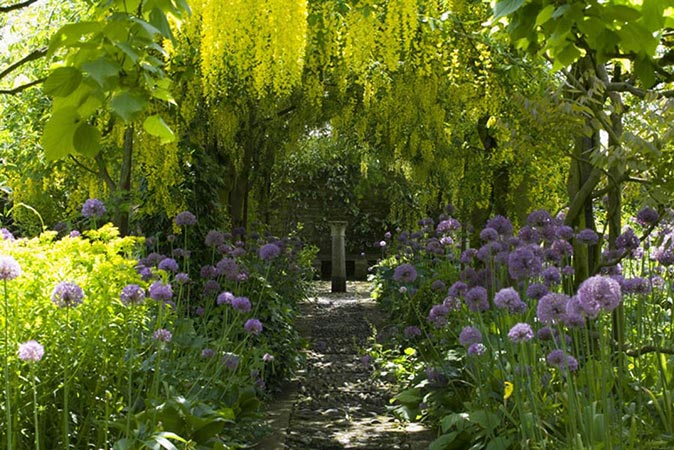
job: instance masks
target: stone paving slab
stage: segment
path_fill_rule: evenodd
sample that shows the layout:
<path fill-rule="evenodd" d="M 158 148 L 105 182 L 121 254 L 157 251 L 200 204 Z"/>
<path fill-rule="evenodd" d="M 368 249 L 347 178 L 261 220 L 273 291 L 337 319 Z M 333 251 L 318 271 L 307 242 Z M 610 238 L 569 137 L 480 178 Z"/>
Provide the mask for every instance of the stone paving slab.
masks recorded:
<path fill-rule="evenodd" d="M 369 368 L 361 363 L 361 353 L 373 331 L 373 326 L 379 330 L 384 321 L 375 301 L 370 298 L 367 283 L 347 283 L 347 293 L 331 295 L 329 283 L 318 283 L 316 296 L 303 304 L 298 328 L 310 347 L 305 351 L 306 363 L 288 389 L 269 407 L 268 424 L 273 431 L 254 447 L 261 450 L 342 450 L 346 449 L 367 450 L 425 450 L 434 437 L 433 433 L 418 424 L 402 424 L 386 411 L 395 388 L 389 382 L 372 378 Z"/>

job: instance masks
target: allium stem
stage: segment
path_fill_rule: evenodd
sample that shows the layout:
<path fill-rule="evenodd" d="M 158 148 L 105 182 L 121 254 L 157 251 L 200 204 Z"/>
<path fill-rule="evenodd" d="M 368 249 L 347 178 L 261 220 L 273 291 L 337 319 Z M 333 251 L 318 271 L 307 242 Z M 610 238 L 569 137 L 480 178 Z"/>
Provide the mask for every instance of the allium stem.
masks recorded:
<path fill-rule="evenodd" d="M 4 365 L 5 387 L 5 405 L 6 427 L 7 449 L 13 449 L 12 416 L 10 381 L 9 377 L 10 373 L 9 366 L 9 323 L 8 323 L 10 311 L 9 306 L 9 299 L 7 289 L 7 280 L 5 279 L 3 284 L 4 292 Z"/>
<path fill-rule="evenodd" d="M 69 362 L 70 364 L 69 351 L 70 347 L 66 341 L 64 348 L 64 352 L 65 356 L 64 360 L 63 393 L 64 398 L 63 409 L 63 421 L 64 443 L 64 448 L 70 449 L 69 426 Z M 69 313 L 70 307 L 66 305 L 66 334 L 65 332 L 66 339 L 70 339 L 70 334 Z"/>
<path fill-rule="evenodd" d="M 30 362 L 30 369 L 31 381 L 33 393 L 33 412 L 34 420 L 35 436 L 34 440 L 35 444 L 35 449 L 40 450 L 40 446 L 39 419 L 38 413 L 39 409 L 37 399 L 37 388 L 36 379 L 34 371 L 35 362 Z"/>

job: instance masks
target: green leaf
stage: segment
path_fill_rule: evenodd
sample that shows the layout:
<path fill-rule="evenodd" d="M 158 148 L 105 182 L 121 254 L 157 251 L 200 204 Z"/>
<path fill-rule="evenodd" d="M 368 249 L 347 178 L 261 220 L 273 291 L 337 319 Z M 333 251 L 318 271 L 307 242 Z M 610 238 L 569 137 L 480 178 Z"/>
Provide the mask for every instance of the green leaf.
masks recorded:
<path fill-rule="evenodd" d="M 51 161 L 62 158 L 75 151 L 74 144 L 74 135 L 79 123 L 79 115 L 74 107 L 60 109 L 55 111 L 45 125 L 41 139 L 41 143 L 45 151 L 47 160 Z"/>
<path fill-rule="evenodd" d="M 173 41 L 174 37 L 167 19 L 165 13 L 158 8 L 154 8 L 150 13 L 149 21 L 156 29 L 160 31 L 163 36 Z"/>
<path fill-rule="evenodd" d="M 486 450 L 508 450 L 512 443 L 512 439 L 501 436 L 499 436 L 489 441 Z"/>
<path fill-rule="evenodd" d="M 124 91 L 112 97 L 111 104 L 112 111 L 127 122 L 134 120 L 145 108 L 147 103 L 147 100 L 139 95 L 128 91 Z"/>
<path fill-rule="evenodd" d="M 537 16 L 535 22 L 535 26 L 539 26 L 545 23 L 552 18 L 552 15 L 555 10 L 555 5 L 550 4 L 543 8 Z"/>
<path fill-rule="evenodd" d="M 418 404 L 421 400 L 420 390 L 417 388 L 412 388 L 401 392 L 393 398 L 394 400 L 402 404 Z"/>
<path fill-rule="evenodd" d="M 603 18 L 608 18 L 613 19 L 617 21 L 629 22 L 637 20 L 641 17 L 641 12 L 633 8 L 626 5 L 616 4 L 609 4 L 604 6 L 604 11 L 599 15 Z"/>
<path fill-rule="evenodd" d="M 58 97 L 65 97 L 71 94 L 79 85 L 82 79 L 82 74 L 76 67 L 59 67 L 52 71 L 52 72 L 45 81 L 43 87 L 44 92 L 48 95 Z"/>
<path fill-rule="evenodd" d="M 73 141 L 74 149 L 85 156 L 92 157 L 96 156 L 100 149 L 100 145 L 101 133 L 97 128 L 84 122 L 81 122 L 75 131 Z"/>
<path fill-rule="evenodd" d="M 572 44 L 569 44 L 557 53 L 554 54 L 554 58 L 553 71 L 559 70 L 572 64 L 580 57 L 581 53 L 579 49 Z"/>
<path fill-rule="evenodd" d="M 637 23 L 627 23 L 620 29 L 617 32 L 621 39 L 621 46 L 624 50 L 640 53 L 644 52 L 649 55 L 654 55 L 658 45 L 658 40 L 643 26 Z"/>
<path fill-rule="evenodd" d="M 159 138 L 162 143 L 167 143 L 175 141 L 175 134 L 159 115 L 153 115 L 146 118 L 143 123 L 143 129 L 151 135 Z"/>
<path fill-rule="evenodd" d="M 455 432 L 450 432 L 452 433 L 442 435 L 433 441 L 429 446 L 429 450 L 446 450 L 450 444 L 452 444 L 456 438 L 458 434 Z"/>
<path fill-rule="evenodd" d="M 644 24 L 649 30 L 656 31 L 664 27 L 665 23 L 664 13 L 665 5 L 661 0 L 643 0 L 641 11 L 642 11 L 643 21 Z"/>
<path fill-rule="evenodd" d="M 78 45 L 82 42 L 82 38 L 86 35 L 95 33 L 101 30 L 102 25 L 101 22 L 95 21 L 84 21 L 82 22 L 67 24 L 62 27 L 55 33 L 51 39 L 47 57 L 50 58 L 57 49 L 64 47 Z"/>
<path fill-rule="evenodd" d="M 642 84 L 644 88 L 648 89 L 652 87 L 656 83 L 655 70 L 653 64 L 649 58 L 644 55 L 640 55 L 634 62 L 634 66 L 633 70 L 635 74 Z"/>
<path fill-rule="evenodd" d="M 87 73 L 103 88 L 108 87 L 108 79 L 117 77 L 121 68 L 116 62 L 112 62 L 102 55 L 102 57 L 90 62 L 88 62 L 82 65 L 83 71 Z"/>
<path fill-rule="evenodd" d="M 524 0 L 502 0 L 496 2 L 494 9 L 494 19 L 498 19 L 502 17 L 506 16 L 516 11 L 524 4 Z"/>

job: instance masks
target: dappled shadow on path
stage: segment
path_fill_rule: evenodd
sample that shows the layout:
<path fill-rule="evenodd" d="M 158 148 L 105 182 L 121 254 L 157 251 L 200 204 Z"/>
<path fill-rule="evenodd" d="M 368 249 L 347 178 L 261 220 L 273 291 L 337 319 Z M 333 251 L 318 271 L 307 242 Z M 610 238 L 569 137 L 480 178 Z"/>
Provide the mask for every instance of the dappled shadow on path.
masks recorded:
<path fill-rule="evenodd" d="M 374 300 L 370 299 L 367 283 L 349 283 L 346 294 L 331 294 L 329 283 L 317 283 L 315 297 L 302 305 L 302 315 L 297 327 L 310 344 L 306 353 L 306 363 L 294 383 L 293 399 L 282 404 L 287 411 L 286 422 L 277 436 L 263 446 L 264 450 L 279 449 L 312 450 L 351 449 L 389 450 L 398 449 L 426 449 L 433 435 L 420 426 L 412 424 L 404 425 L 395 420 L 386 410 L 394 386 L 385 380 L 371 377 L 370 368 L 360 360 L 374 328 L 380 329 L 384 321 Z"/>

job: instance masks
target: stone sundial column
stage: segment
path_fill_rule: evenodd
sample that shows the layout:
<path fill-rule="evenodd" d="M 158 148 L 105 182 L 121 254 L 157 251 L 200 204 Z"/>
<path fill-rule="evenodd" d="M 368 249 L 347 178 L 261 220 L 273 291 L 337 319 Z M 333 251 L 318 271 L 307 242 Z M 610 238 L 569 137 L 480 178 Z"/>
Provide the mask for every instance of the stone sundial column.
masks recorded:
<path fill-rule="evenodd" d="M 332 248 L 331 293 L 341 292 L 346 292 L 346 271 L 345 248 L 345 231 L 347 223 L 346 221 L 330 221 L 329 224 L 331 228 Z"/>

